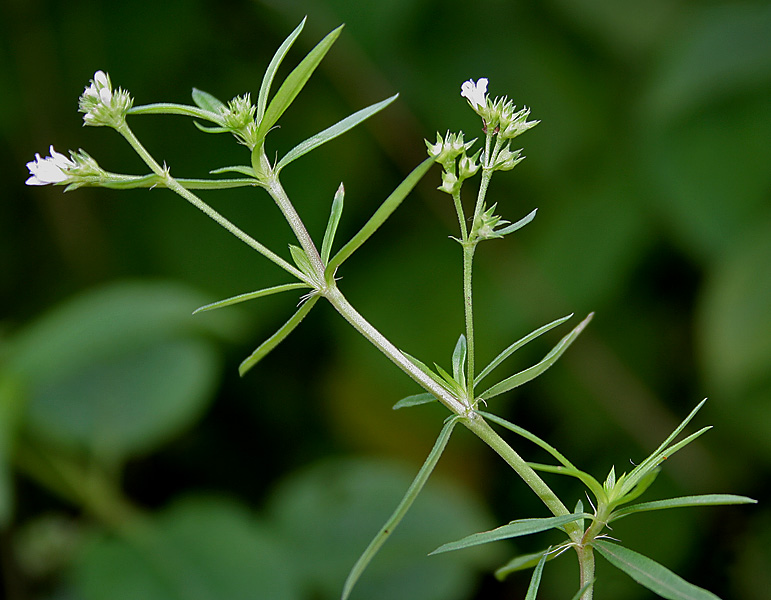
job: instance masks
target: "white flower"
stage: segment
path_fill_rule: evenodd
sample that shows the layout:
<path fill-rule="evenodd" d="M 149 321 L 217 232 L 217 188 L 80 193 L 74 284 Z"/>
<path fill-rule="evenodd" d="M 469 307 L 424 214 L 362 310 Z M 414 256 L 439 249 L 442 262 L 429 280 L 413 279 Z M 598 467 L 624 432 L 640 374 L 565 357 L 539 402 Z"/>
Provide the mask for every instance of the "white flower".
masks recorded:
<path fill-rule="evenodd" d="M 466 98 L 469 102 L 474 110 L 477 111 L 486 105 L 486 96 L 488 80 L 487 78 L 480 78 L 475 84 L 473 80 L 469 80 L 463 83 L 461 87 L 461 96 Z"/>
<path fill-rule="evenodd" d="M 59 183 L 66 181 L 70 178 L 68 171 L 76 166 L 75 163 L 62 154 L 55 151 L 52 145 L 49 147 L 50 157 L 41 158 L 37 153 L 35 160 L 27 163 L 27 167 L 31 175 L 26 181 L 26 185 L 45 185 Z"/>
<path fill-rule="evenodd" d="M 126 113 L 133 103 L 128 93 L 120 88 L 114 91 L 108 74 L 100 70 L 95 73 L 93 78 L 79 98 L 79 111 L 84 113 L 84 121 L 85 125 L 117 127 L 124 118 Z"/>

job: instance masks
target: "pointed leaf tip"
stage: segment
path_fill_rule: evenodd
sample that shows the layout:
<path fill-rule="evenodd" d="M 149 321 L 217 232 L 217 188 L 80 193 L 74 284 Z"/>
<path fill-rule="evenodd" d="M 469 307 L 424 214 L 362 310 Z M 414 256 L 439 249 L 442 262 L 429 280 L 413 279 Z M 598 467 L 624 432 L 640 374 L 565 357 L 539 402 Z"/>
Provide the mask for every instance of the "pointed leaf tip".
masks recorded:
<path fill-rule="evenodd" d="M 720 600 L 715 594 L 689 583 L 662 565 L 647 557 L 620 545 L 604 541 L 597 541 L 593 544 L 599 554 L 614 566 L 628 575 L 638 583 L 662 597 L 671 600 Z"/>

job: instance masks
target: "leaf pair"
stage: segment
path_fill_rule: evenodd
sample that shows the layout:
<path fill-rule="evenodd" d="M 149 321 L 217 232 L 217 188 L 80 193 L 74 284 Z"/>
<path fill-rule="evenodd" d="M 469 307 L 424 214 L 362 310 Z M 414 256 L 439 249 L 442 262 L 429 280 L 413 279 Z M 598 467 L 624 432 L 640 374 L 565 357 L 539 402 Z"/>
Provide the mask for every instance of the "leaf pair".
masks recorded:
<path fill-rule="evenodd" d="M 527 369 L 517 373 L 503 380 L 487 389 L 478 396 L 480 400 L 486 400 L 509 391 L 533 379 L 552 366 L 589 323 L 593 317 L 593 313 L 591 313 L 568 334 L 537 364 Z M 475 385 L 479 382 L 514 352 L 525 344 L 567 320 L 570 316 L 559 319 L 533 332 L 510 346 L 498 355 L 475 379 Z"/>
<path fill-rule="evenodd" d="M 474 398 L 484 401 L 509 391 L 535 378 L 553 365 L 593 318 L 592 312 L 557 344 L 540 362 L 493 385 Z M 449 374 L 436 364 L 436 373 L 418 360 L 408 355 L 411 361 L 433 379 L 455 394 L 459 399 L 471 396 L 466 386 L 464 373 L 467 349 L 465 336 L 461 334 L 453 353 L 453 375 Z M 517 350 L 538 337 L 568 320 L 573 315 L 568 315 L 539 328 L 506 348 L 487 365 L 474 379 L 474 388 L 496 368 Z M 403 398 L 392 407 L 398 409 L 431 402 L 435 399 L 433 395 L 424 393 Z"/>
<path fill-rule="evenodd" d="M 212 174 L 235 172 L 252 177 L 261 172 L 260 163 L 265 137 L 283 115 L 303 88 L 341 33 L 343 26 L 339 26 L 322 39 L 289 74 L 269 102 L 270 91 L 279 67 L 303 29 L 306 20 L 304 19 L 284 41 L 274 55 L 267 68 L 260 85 L 254 117 L 256 128 L 248 144 L 252 151 L 252 166 L 231 166 L 211 171 Z M 228 109 L 227 105 L 210 93 L 193 88 L 192 97 L 196 107 L 172 104 L 159 104 L 133 108 L 131 112 L 137 114 L 167 113 L 182 114 L 207 120 L 217 125 L 210 127 L 195 123 L 200 130 L 209 133 L 235 132 L 225 125 L 222 115 Z M 354 113 L 328 128 L 301 142 L 280 159 L 273 170 L 276 174 L 293 161 L 314 149 L 346 132 L 386 107 L 397 98 L 397 94 Z"/>
<path fill-rule="evenodd" d="M 333 200 L 330 215 L 321 246 L 321 261 L 326 265 L 325 276 L 327 283 L 333 282 L 334 275 L 338 267 L 354 253 L 385 221 L 409 194 L 431 165 L 431 160 L 427 159 L 412 171 L 398 187 L 389 195 L 371 218 L 335 256 L 330 260 L 333 245 L 344 205 L 344 186 L 340 185 Z M 319 297 L 314 295 L 304 304 L 297 311 L 277 333 L 264 343 L 240 365 L 239 372 L 243 375 L 286 337 L 302 320 L 308 313 Z M 199 308 L 195 312 L 199 312 L 221 308 L 242 302 L 286 291 L 301 289 L 312 290 L 311 286 L 306 283 L 297 282 L 267 288 L 234 296 Z M 295 246 L 293 257 L 299 269 L 303 270 L 304 259 Z"/>
<path fill-rule="evenodd" d="M 554 448 L 533 434 L 495 415 L 479 412 L 482 416 L 501 425 L 535 443 L 554 457 L 560 465 L 543 465 L 530 463 L 533 469 L 572 476 L 582 481 L 592 492 L 598 500 L 597 514 L 605 514 L 605 522 L 610 522 L 635 513 L 671 508 L 756 503 L 752 498 L 727 494 L 714 494 L 680 497 L 631 505 L 624 508 L 614 509 L 639 497 L 655 480 L 661 463 L 705 432 L 709 427 L 704 428 L 678 442 L 674 441 L 703 405 L 703 400 L 649 457 L 631 472 L 616 478 L 615 469 L 611 470 L 604 484 L 600 484 L 595 478 L 577 468 Z M 689 583 L 656 562 L 627 548 L 596 539 L 593 544 L 599 553 L 615 566 L 628 574 L 639 583 L 663 597 L 673 600 L 716 600 L 716 596 Z M 544 552 L 517 557 L 495 573 L 500 579 L 516 570 L 532 567 L 546 556 Z M 580 512 L 580 504 L 575 511 Z"/>
<path fill-rule="evenodd" d="M 675 498 L 638 504 L 619 509 L 617 507 L 632 501 L 644 493 L 657 477 L 661 463 L 712 427 L 705 427 L 676 443 L 674 441 L 707 400 L 700 402 L 691 412 L 655 451 L 631 472 L 616 478 L 613 467 L 604 484 L 585 472 L 578 469 L 555 449 L 533 434 L 516 425 L 489 413 L 480 412 L 483 416 L 532 441 L 551 454 L 561 464 L 557 465 L 549 465 L 529 463 L 535 470 L 572 476 L 582 481 L 594 495 L 599 505 L 604 507 L 608 514 L 608 522 L 639 512 L 683 507 L 732 504 L 755 503 L 755 500 L 746 497 L 727 494 L 713 494 Z"/>
<path fill-rule="evenodd" d="M 248 357 L 239 365 L 239 374 L 243 376 L 247 371 L 263 358 L 289 335 L 307 315 L 320 297 L 314 295 L 306 299 L 288 321 L 274 334 L 264 342 Z M 200 307 L 192 314 L 222 308 L 246 301 L 282 292 L 301 289 L 311 289 L 306 283 L 289 283 L 242 294 Z"/>
<path fill-rule="evenodd" d="M 342 31 L 342 25 L 332 31 L 315 46 L 285 79 L 269 103 L 268 100 L 271 86 L 281 62 L 304 27 L 305 18 L 284 42 L 273 57 L 263 78 L 258 96 L 256 111 L 257 132 L 255 137 L 257 143 L 253 151 L 252 160 L 253 166 L 258 163 L 263 151 L 264 138 L 275 125 L 303 88 L 324 57 L 330 49 Z M 353 114 L 321 132 L 307 139 L 288 152 L 277 164 L 274 170 L 276 174 L 288 164 L 321 145 L 337 137 L 383 109 L 396 99 L 397 94 L 387 99 L 372 105 Z"/>

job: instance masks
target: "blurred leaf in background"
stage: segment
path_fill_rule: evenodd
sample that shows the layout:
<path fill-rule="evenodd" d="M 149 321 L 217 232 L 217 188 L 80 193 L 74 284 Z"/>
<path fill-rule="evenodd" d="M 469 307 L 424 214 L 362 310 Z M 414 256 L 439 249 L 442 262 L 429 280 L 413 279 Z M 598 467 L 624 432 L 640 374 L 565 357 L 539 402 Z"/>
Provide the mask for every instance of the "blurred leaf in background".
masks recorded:
<path fill-rule="evenodd" d="M 234 566 L 281 536 L 288 564 L 306 551 L 316 558 L 301 567 L 319 569 L 311 535 L 301 547 L 282 508 L 302 503 L 322 473 L 348 471 L 328 464 L 290 473 L 324 456 L 362 453 L 391 455 L 418 466 L 444 415 L 430 407 L 393 413 L 389 406 L 417 389 L 329 311 L 317 310 L 282 348 L 241 381 L 236 366 L 257 340 L 285 321 L 293 308 L 269 298 L 220 313 L 227 324 L 188 317 L 194 307 L 244 291 L 279 284 L 279 271 L 175 198 L 160 191 L 25 189 L 25 163 L 53 142 L 58 150 L 82 147 L 108 168 L 142 171 L 137 160 L 111 132 L 82 127 L 76 99 L 96 69 L 104 69 L 141 102 L 186 101 L 193 86 L 225 98 L 256 89 L 270 56 L 305 14 L 309 21 L 293 52 L 297 58 L 342 21 L 345 32 L 271 137 L 279 154 L 352 112 L 399 91 L 400 99 L 370 122 L 287 167 L 282 180 L 318 242 L 336 189 L 344 180 L 347 205 L 337 235 L 353 234 L 394 186 L 423 158 L 423 140 L 451 127 L 475 138 L 478 125 L 459 95 L 461 81 L 488 76 L 491 91 L 530 107 L 541 126 L 521 139 L 528 159 L 511 174 L 494 178 L 490 194 L 509 221 L 539 209 L 533 225 L 479 252 L 476 274 L 479 360 L 484 362 L 522 334 L 563 314 L 597 311 L 592 326 L 551 372 L 489 407 L 549 440 L 596 477 L 647 454 L 702 397 L 709 396 L 704 419 L 717 427 L 691 450 L 670 460 L 655 489 L 661 496 L 723 491 L 757 497 L 758 507 L 666 516 L 663 537 L 650 541 L 646 519 L 616 527 L 626 543 L 724 598 L 764 599 L 768 586 L 758 574 L 767 545 L 771 423 L 769 241 L 771 229 L 771 10 L 766 1 L 480 0 L 476 2 L 419 0 L 366 3 L 350 0 L 204 0 L 77 2 L 6 0 L 0 8 L 0 163 L 6 187 L 0 213 L 0 458 L 7 507 L 16 487 L 16 520 L 6 528 L 8 540 L 51 511 L 82 519 L 67 505 L 11 474 L 18 431 L 107 463 L 126 462 L 126 492 L 145 508 L 155 539 L 171 545 L 212 528 L 232 531 Z M 402 349 L 439 360 L 450 353 L 462 327 L 459 252 L 447 236 L 455 234 L 452 210 L 433 171 L 386 225 L 341 270 L 341 287 L 358 309 Z M 485 497 L 500 522 L 539 510 L 523 486 L 469 436 L 456 436 L 439 466 L 440 474 L 465 486 L 472 498 Z M 143 143 L 181 175 L 202 176 L 211 168 L 244 162 L 241 147 L 199 132 L 188 121 L 147 117 L 134 123 Z M 285 250 L 291 234 L 264 192 L 234 189 L 205 199 L 272 249 Z M 77 553 L 77 582 L 91 594 L 109 575 L 116 558 L 147 572 L 142 556 L 95 525 L 92 552 Z M 570 561 L 553 562 L 541 587 L 545 597 L 570 597 L 575 590 Z M 381 489 L 351 466 L 350 504 L 367 520 L 368 490 Z M 10 567 L 5 584 L 8 598 L 26 598 L 47 589 Z M 604 569 L 599 572 L 608 597 L 643 598 L 636 588 Z M 223 539 L 212 532 L 209 545 L 183 544 L 199 564 Z M 465 574 L 466 598 L 500 598 L 498 587 L 471 589 L 473 576 Z M 261 573 L 222 569 L 240 585 L 255 585 Z M 32 388 L 7 366 L 15 361 L 36 377 Z M 396 589 L 412 576 L 395 567 L 386 583 Z M 138 576 L 132 581 L 154 597 L 159 582 Z M 67 299 L 95 287 L 91 306 Z M 199 491 L 222 493 L 237 500 L 203 499 Z M 542 355 L 559 334 L 520 359 Z M 374 533 L 389 511 L 384 507 L 368 527 Z M 132 280 L 112 296 L 105 283 Z M 331 578 L 315 584 L 319 594 L 332 592 Z M 103 316 L 108 305 L 123 310 L 121 319 Z M 309 595 L 290 581 L 281 593 Z M 157 369 L 175 373 L 172 389 Z M 239 595 L 224 583 L 215 593 Z M 56 338 L 78 340 L 63 350 Z M 242 506 L 268 507 L 262 516 Z"/>

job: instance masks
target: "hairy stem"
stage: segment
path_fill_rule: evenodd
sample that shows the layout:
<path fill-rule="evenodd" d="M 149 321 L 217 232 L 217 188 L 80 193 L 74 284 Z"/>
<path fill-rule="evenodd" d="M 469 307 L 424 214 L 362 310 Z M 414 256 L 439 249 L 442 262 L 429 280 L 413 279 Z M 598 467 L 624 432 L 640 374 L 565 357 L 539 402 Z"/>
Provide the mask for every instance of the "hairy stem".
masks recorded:
<path fill-rule="evenodd" d="M 461 402 L 417 367 L 401 352 L 357 312 L 338 289 L 336 286 L 326 292 L 325 296 L 340 314 L 358 331 L 414 380 L 456 414 L 467 417 L 462 422 L 476 435 L 501 456 L 535 493 L 555 516 L 567 515 L 571 513 L 549 487 L 515 450 L 510 447 L 490 426 L 483 418 Z M 572 539 L 578 542 L 583 532 L 576 523 L 567 523 L 564 527 Z"/>
<path fill-rule="evenodd" d="M 308 257 L 315 271 L 319 277 L 319 283 L 324 281 L 324 265 L 319 252 L 300 217 L 281 184 L 276 177 L 271 177 L 266 187 L 267 190 L 278 206 L 295 235 L 298 241 Z"/>
<path fill-rule="evenodd" d="M 448 391 L 428 376 L 411 361 L 374 327 L 359 314 L 343 295 L 336 286 L 326 291 L 324 295 L 338 312 L 360 333 L 417 383 L 433 395 L 455 414 L 464 415 L 468 412 L 469 408 L 463 404 Z"/>
<path fill-rule="evenodd" d="M 467 389 L 471 401 L 474 402 L 475 355 L 475 342 L 472 293 L 472 280 L 473 258 L 475 251 L 475 244 L 467 243 L 463 243 L 463 287 L 464 305 L 465 323 L 467 343 Z"/>
<path fill-rule="evenodd" d="M 580 574 L 579 589 L 588 584 L 589 586 L 583 594 L 580 600 L 593 600 L 593 583 L 595 575 L 595 563 L 593 550 L 592 546 L 579 545 L 575 548 L 578 556 Z"/>
<path fill-rule="evenodd" d="M 162 167 L 143 146 L 128 125 L 124 122 L 122 126 L 116 129 L 128 142 L 140 157 L 161 180 L 165 186 L 182 197 L 224 228 L 233 235 L 251 247 L 277 265 L 302 281 L 312 286 L 313 284 L 305 274 L 250 236 L 187 189 L 171 176 L 167 169 Z"/>

